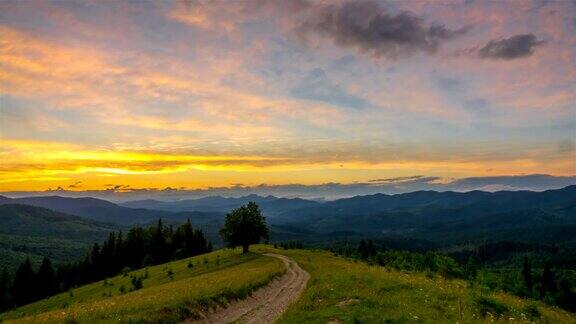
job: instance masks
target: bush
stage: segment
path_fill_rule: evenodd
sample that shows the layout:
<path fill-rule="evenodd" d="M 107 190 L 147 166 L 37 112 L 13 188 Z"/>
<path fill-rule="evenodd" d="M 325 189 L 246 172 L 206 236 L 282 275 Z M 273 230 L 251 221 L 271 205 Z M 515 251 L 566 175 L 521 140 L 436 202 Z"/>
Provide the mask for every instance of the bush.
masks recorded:
<path fill-rule="evenodd" d="M 508 311 L 508 307 L 504 304 L 492 298 L 485 296 L 480 296 L 475 298 L 474 302 L 478 308 L 480 313 L 484 316 L 491 314 L 495 316 L 500 316 Z"/>
<path fill-rule="evenodd" d="M 131 282 L 133 287 L 132 290 L 137 290 L 143 288 L 143 281 L 141 277 L 132 277 L 132 278 Z"/>
<path fill-rule="evenodd" d="M 523 312 L 528 318 L 528 319 L 533 320 L 540 317 L 540 315 L 541 315 L 537 305 L 534 303 L 530 303 L 524 307 Z"/>

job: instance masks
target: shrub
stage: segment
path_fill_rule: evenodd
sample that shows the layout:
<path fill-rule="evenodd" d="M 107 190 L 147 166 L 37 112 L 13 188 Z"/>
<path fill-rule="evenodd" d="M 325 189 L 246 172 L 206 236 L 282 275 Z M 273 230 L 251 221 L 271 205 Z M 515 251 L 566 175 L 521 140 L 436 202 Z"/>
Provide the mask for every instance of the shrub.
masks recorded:
<path fill-rule="evenodd" d="M 480 312 L 482 316 L 486 316 L 487 314 L 491 314 L 496 316 L 500 316 L 508 311 L 508 307 L 504 304 L 492 298 L 485 296 L 478 296 L 474 301 Z"/>
<path fill-rule="evenodd" d="M 529 303 L 524 307 L 523 312 L 530 320 L 533 320 L 540 317 L 540 315 L 541 315 L 537 305 L 534 303 Z"/>

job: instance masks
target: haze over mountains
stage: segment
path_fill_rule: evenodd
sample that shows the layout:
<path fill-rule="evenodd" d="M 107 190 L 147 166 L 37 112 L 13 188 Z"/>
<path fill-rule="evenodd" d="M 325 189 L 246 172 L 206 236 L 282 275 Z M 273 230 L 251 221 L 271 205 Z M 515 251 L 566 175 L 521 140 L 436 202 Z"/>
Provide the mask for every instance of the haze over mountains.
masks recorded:
<path fill-rule="evenodd" d="M 249 195 L 236 198 L 217 196 L 175 201 L 162 201 L 151 199 L 130 201 L 118 204 L 91 197 L 75 198 L 54 196 L 11 198 L 0 196 L 0 256 L 4 261 L 0 265 L 15 266 L 27 256 L 32 256 L 32 261 L 39 262 L 41 256 L 47 255 L 57 261 L 81 258 L 91 243 L 100 241 L 112 230 L 126 230 L 135 225 L 148 225 L 161 218 L 167 224 L 178 224 L 190 219 L 194 226 L 202 229 L 215 246 L 221 246 L 222 242 L 218 234 L 226 213 L 250 201 L 258 202 L 271 226 L 271 241 L 302 240 L 308 245 L 329 246 L 343 241 L 370 238 L 392 248 L 415 250 L 443 249 L 505 241 L 526 244 L 532 249 L 542 251 L 541 244 L 549 245 L 546 249 L 576 249 L 576 185 L 560 189 L 543 191 L 455 192 L 420 191 L 393 195 L 381 194 L 367 195 L 324 202 L 295 198 L 291 199 L 272 196 Z"/>
<path fill-rule="evenodd" d="M 342 235 L 346 236 L 405 237 L 456 242 L 503 237 L 522 240 L 525 235 L 520 230 L 533 229 L 532 237 L 549 241 L 573 243 L 568 234 L 572 234 L 576 220 L 576 186 L 569 186 L 561 189 L 540 192 L 524 191 L 501 191 L 492 193 L 479 191 L 459 192 L 418 191 L 410 193 L 393 195 L 380 194 L 361 196 L 326 202 L 320 202 L 296 198 L 292 199 L 253 195 L 235 198 L 217 196 L 169 202 L 149 199 L 115 204 L 104 200 L 92 198 L 67 198 L 58 196 L 15 198 L 0 197 L 0 204 L 18 204 L 36 206 L 105 223 L 121 226 L 150 223 L 160 218 L 168 222 L 178 223 L 190 219 L 196 224 L 214 232 L 208 234 L 217 240 L 216 230 L 226 213 L 250 201 L 257 202 L 273 227 L 273 233 L 282 233 L 281 237 L 311 238 L 320 235 L 335 236 Z"/>
<path fill-rule="evenodd" d="M 237 184 L 227 187 L 211 187 L 204 189 L 191 189 L 175 187 L 155 188 L 140 188 L 128 185 L 118 184 L 109 184 L 106 190 L 82 190 L 81 184 L 63 185 L 43 191 L 5 191 L 0 194 L 11 197 L 23 197 L 56 195 L 66 197 L 91 197 L 103 199 L 114 202 L 125 202 L 150 199 L 162 201 L 188 200 L 215 196 L 230 197 L 242 197 L 252 195 L 293 198 L 297 197 L 312 200 L 333 200 L 361 195 L 368 195 L 380 193 L 391 194 L 407 193 L 421 190 L 450 191 L 464 192 L 476 190 L 493 192 L 504 190 L 524 190 L 539 191 L 562 188 L 576 183 L 576 176 L 556 176 L 544 174 L 532 174 L 528 175 L 471 177 L 452 179 L 421 175 L 374 179 L 350 183 L 341 183 L 333 182 L 313 185 L 297 184 L 285 184 L 279 185 L 263 184 L 252 186 Z"/>

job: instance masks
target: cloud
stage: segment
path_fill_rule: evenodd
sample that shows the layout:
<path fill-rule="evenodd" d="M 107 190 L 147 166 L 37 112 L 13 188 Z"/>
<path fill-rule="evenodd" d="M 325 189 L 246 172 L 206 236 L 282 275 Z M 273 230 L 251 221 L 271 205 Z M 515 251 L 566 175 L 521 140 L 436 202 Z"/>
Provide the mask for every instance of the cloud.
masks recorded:
<path fill-rule="evenodd" d="M 538 40 L 534 34 L 519 34 L 511 37 L 498 40 L 491 40 L 483 47 L 478 52 L 479 57 L 485 59 L 502 59 L 509 60 L 531 56 L 534 52 L 536 47 L 544 43 L 542 40 Z"/>
<path fill-rule="evenodd" d="M 74 184 L 68 185 L 68 188 L 71 189 L 77 189 L 81 188 L 82 181 L 76 181 Z"/>
<path fill-rule="evenodd" d="M 324 102 L 330 104 L 346 108 L 364 108 L 370 105 L 362 98 L 354 95 L 347 92 L 347 90 L 336 84 L 332 84 L 326 75 L 325 71 L 321 69 L 314 69 L 305 77 L 301 84 L 291 90 L 291 93 L 294 97 L 304 99 Z"/>
<path fill-rule="evenodd" d="M 390 178 L 374 179 L 367 181 L 370 183 L 400 183 L 408 181 L 419 180 L 423 179 L 423 177 L 426 181 L 428 178 L 427 178 L 422 175 L 418 175 L 414 176 L 396 177 Z"/>
<path fill-rule="evenodd" d="M 396 14 L 390 13 L 373 1 L 364 2 L 347 2 L 340 5 L 327 5 L 315 10 L 315 14 L 309 16 L 299 28 L 299 33 L 305 38 L 310 34 L 317 34 L 330 38 L 337 46 L 355 48 L 376 57 L 384 57 L 392 59 L 397 59 L 419 53 L 434 54 L 442 43 L 470 31 L 471 26 L 467 26 L 454 30 L 449 29 L 442 24 L 425 25 L 423 19 L 407 11 Z"/>
<path fill-rule="evenodd" d="M 569 154 L 574 155 L 576 152 L 576 142 L 572 139 L 566 139 L 559 142 L 558 147 L 559 152 L 563 154 Z"/>
<path fill-rule="evenodd" d="M 134 188 L 127 185 L 116 185 L 110 184 L 107 189 L 99 190 L 71 191 L 58 186 L 59 195 L 73 197 L 82 197 L 89 196 L 116 201 L 123 201 L 152 198 L 162 200 L 168 200 L 191 199 L 217 195 L 229 197 L 237 197 L 251 194 L 266 195 L 273 195 L 279 197 L 291 197 L 335 199 L 360 195 L 366 195 L 379 193 L 392 194 L 397 194 L 422 190 L 451 191 L 462 191 L 481 190 L 488 191 L 511 190 L 530 190 L 539 191 L 551 189 L 556 189 L 576 184 L 576 176 L 557 176 L 533 174 L 531 175 L 487 177 L 474 177 L 455 179 L 446 179 L 430 176 L 413 176 L 379 179 L 377 180 L 389 180 L 381 183 L 367 182 L 341 183 L 333 182 L 314 185 L 298 184 L 263 184 L 251 186 L 240 186 L 212 187 L 201 189 L 171 188 Z M 46 191 L 22 191 L 20 192 L 0 192 L 0 194 L 11 197 L 38 196 L 46 195 Z"/>
<path fill-rule="evenodd" d="M 472 177 L 457 179 L 448 185 L 451 190 L 465 191 L 472 190 L 479 190 L 489 188 L 503 188 L 519 190 L 544 190 L 554 188 L 559 188 L 576 184 L 576 176 L 554 176 L 543 174 L 533 174 L 529 175 L 505 176 L 481 177 Z"/>

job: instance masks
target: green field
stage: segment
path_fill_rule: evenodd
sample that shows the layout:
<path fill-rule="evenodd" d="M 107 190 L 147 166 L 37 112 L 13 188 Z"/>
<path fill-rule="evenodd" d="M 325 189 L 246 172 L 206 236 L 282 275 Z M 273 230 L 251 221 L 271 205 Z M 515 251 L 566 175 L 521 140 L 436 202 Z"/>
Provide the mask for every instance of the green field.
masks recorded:
<path fill-rule="evenodd" d="M 0 320 L 11 322 L 78 322 L 83 323 L 106 322 L 176 322 L 192 316 L 207 307 L 225 303 L 229 300 L 244 297 L 255 288 L 264 285 L 285 270 L 281 260 L 254 253 L 243 255 L 237 250 L 221 250 L 207 254 L 139 270 L 85 286 L 19 308 L 13 311 L 0 315 Z M 132 291 L 132 277 L 144 277 L 142 289 Z"/>
<path fill-rule="evenodd" d="M 299 301 L 289 307 L 280 319 L 280 323 L 399 323 L 462 322 L 466 323 L 513 322 L 576 323 L 576 315 L 535 301 L 530 301 L 502 293 L 491 293 L 478 288 L 471 288 L 467 282 L 460 280 L 448 280 L 436 276 L 398 271 L 332 255 L 325 251 L 299 250 L 281 250 L 263 245 L 253 247 L 254 252 L 243 256 L 239 251 L 221 250 L 204 255 L 139 270 L 75 289 L 69 292 L 25 306 L 0 316 L 0 320 L 27 322 L 78 322 L 83 323 L 106 322 L 154 322 L 173 323 L 192 316 L 215 304 L 224 304 L 229 300 L 245 297 L 252 289 L 263 285 L 284 271 L 284 266 L 279 260 L 261 255 L 262 252 L 273 252 L 286 255 L 297 261 L 311 276 L 307 287 Z M 133 277 L 145 277 L 142 289 L 131 291 Z"/>
<path fill-rule="evenodd" d="M 459 280 L 448 280 L 438 277 L 431 277 L 418 273 L 411 273 L 391 270 L 378 266 L 373 266 L 360 262 L 335 256 L 328 252 L 299 250 L 277 250 L 261 246 L 256 250 L 263 251 L 272 251 L 292 257 L 305 270 L 311 275 L 307 288 L 298 302 L 292 305 L 282 317 L 279 323 L 326 323 L 332 320 L 347 323 L 428 323 L 433 322 L 444 323 L 448 322 L 455 323 L 460 320 L 460 312 L 464 323 L 485 322 L 528 322 L 532 321 L 552 323 L 576 323 L 576 315 L 559 309 L 550 307 L 539 302 L 522 300 L 521 298 L 499 293 L 493 294 L 470 288 L 467 282 Z"/>

